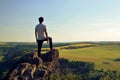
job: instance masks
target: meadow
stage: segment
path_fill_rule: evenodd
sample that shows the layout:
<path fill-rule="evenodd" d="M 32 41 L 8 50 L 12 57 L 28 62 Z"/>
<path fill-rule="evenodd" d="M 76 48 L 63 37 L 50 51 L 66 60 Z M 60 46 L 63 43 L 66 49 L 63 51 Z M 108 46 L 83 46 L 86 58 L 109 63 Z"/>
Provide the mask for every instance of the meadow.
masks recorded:
<path fill-rule="evenodd" d="M 93 45 L 95 46 L 83 47 L 84 48 L 64 49 L 60 50 L 60 57 L 63 58 L 70 59 L 68 60 L 74 61 L 78 61 L 91 62 L 95 64 L 95 69 L 102 70 L 100 69 L 107 70 L 111 70 L 120 71 L 120 67 L 119 69 L 120 65 L 120 44 L 118 43 L 116 43 L 112 42 L 114 43 L 109 43 L 105 44 L 107 43 L 101 43 L 103 44 L 99 43 L 90 44 L 88 45 Z M 85 44 L 83 45 L 82 43 L 82 46 L 85 46 Z M 77 43 L 76 45 L 78 45 Z"/>

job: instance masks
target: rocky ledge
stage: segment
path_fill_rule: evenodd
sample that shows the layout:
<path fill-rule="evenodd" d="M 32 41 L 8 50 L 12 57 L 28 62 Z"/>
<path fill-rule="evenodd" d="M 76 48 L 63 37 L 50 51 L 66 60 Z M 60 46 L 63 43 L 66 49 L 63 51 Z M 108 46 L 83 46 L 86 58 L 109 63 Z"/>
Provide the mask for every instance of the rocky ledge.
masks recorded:
<path fill-rule="evenodd" d="M 58 50 L 55 49 L 55 50 L 47 52 L 48 53 L 44 54 L 40 57 L 38 57 L 36 52 L 32 53 L 33 54 L 28 54 L 22 57 L 16 62 L 12 68 L 2 80 L 50 80 L 50 76 L 51 74 L 55 74 L 58 75 L 59 73 L 59 54 Z"/>

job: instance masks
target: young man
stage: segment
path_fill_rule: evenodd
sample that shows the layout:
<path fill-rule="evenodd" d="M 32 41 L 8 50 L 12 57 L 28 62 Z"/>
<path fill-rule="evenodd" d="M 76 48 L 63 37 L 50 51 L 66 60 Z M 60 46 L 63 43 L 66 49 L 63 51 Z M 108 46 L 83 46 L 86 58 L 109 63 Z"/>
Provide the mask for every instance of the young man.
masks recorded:
<path fill-rule="evenodd" d="M 43 23 L 44 19 L 45 18 L 41 17 L 39 19 L 39 23 L 40 24 L 36 25 L 35 29 L 35 33 L 36 41 L 38 45 L 38 56 L 41 57 L 41 51 L 42 45 L 44 41 L 48 41 L 46 42 L 49 43 L 50 49 L 51 51 L 53 46 L 52 43 L 52 38 L 50 37 L 48 37 L 48 33 L 47 32 L 46 27 Z"/>

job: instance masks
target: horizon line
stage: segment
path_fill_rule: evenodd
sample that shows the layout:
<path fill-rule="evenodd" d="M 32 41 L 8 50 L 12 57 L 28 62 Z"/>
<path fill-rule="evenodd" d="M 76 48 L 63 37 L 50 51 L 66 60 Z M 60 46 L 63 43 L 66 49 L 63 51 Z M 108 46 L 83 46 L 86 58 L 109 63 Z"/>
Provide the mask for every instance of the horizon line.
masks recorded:
<path fill-rule="evenodd" d="M 99 41 L 68 41 L 68 42 L 68 43 L 73 42 L 120 42 L 120 41 L 116 40 L 111 41 L 110 39 L 110 41 L 106 40 L 103 40 Z M 35 42 L 30 41 L 32 42 L 27 41 L 29 42 L 25 41 L 24 42 L 22 41 L 0 41 L 0 43 L 37 43 Z M 52 43 L 66 43 L 67 41 L 61 41 L 57 42 L 56 41 Z"/>

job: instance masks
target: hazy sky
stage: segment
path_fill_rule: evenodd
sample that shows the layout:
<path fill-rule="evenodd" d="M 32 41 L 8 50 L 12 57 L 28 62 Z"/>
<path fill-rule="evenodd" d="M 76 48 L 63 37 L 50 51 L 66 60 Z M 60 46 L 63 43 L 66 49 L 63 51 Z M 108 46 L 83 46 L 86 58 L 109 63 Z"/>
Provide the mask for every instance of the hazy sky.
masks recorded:
<path fill-rule="evenodd" d="M 21 41 L 24 42 L 34 42 L 35 38 L 34 33 L 35 27 L 38 23 L 38 17 L 42 16 L 46 19 L 45 20 L 44 24 L 48 27 L 47 28 L 49 35 L 49 36 L 53 37 L 53 41 L 55 42 L 74 41 L 120 41 L 120 0 L 0 0 L 0 41 L 12 41 L 17 42 Z"/>

